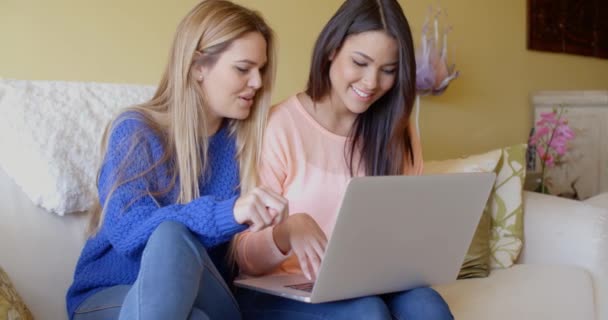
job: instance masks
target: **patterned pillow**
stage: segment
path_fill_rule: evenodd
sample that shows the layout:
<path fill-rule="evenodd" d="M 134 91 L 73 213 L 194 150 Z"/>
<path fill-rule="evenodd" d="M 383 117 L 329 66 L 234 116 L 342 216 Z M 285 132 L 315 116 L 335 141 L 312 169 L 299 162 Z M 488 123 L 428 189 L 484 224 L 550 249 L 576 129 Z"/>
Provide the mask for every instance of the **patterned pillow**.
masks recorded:
<path fill-rule="evenodd" d="M 491 218 L 491 212 L 492 194 L 487 203 L 469 248 L 458 276 L 459 279 L 466 278 L 472 278 L 487 277 L 489 273 Z M 502 154 L 502 150 L 498 149 L 484 154 L 470 156 L 465 158 L 440 161 L 435 161 L 425 162 L 424 167 L 425 174 L 453 173 L 466 172 L 495 172 L 497 166 Z"/>
<path fill-rule="evenodd" d="M 30 320 L 34 319 L 32 315 L 17 293 L 7 275 L 0 266 L 0 320 Z"/>
<path fill-rule="evenodd" d="M 527 144 L 521 144 L 508 147 L 502 150 L 502 156 L 496 170 L 497 175 L 492 200 L 491 210 L 492 224 L 490 244 L 491 255 L 490 260 L 491 269 L 508 268 L 517 260 L 523 245 L 523 201 L 522 191 L 526 173 L 525 158 Z"/>

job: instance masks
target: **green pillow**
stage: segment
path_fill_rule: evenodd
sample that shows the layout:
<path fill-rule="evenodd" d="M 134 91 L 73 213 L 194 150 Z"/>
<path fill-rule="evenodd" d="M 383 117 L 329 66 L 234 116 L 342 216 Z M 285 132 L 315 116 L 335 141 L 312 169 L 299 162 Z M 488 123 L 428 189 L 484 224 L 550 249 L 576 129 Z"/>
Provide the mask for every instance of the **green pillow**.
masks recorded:
<path fill-rule="evenodd" d="M 488 277 L 490 270 L 489 266 L 490 250 L 490 241 L 491 217 L 489 202 L 489 200 L 482 214 L 482 215 L 472 241 L 465 256 L 464 261 L 458 275 L 458 279 L 477 278 Z"/>
<path fill-rule="evenodd" d="M 458 277 L 459 279 L 466 278 L 472 278 L 487 277 L 490 270 L 489 266 L 491 225 L 491 200 L 491 194 L 481 217 L 472 241 L 466 254 L 460 271 Z M 467 172 L 495 172 L 502 153 L 502 149 L 498 149 L 482 154 L 469 156 L 465 158 L 425 162 L 424 167 L 424 174 L 430 174 L 452 173 Z"/>
<path fill-rule="evenodd" d="M 526 167 L 525 157 L 527 146 L 525 143 L 504 148 L 502 156 L 496 170 L 497 176 L 492 199 L 491 212 L 492 221 L 490 243 L 491 256 L 490 257 L 490 265 L 492 269 L 503 268 L 507 268 L 514 264 L 519 256 L 523 246 L 523 186 L 525 181 Z"/>
<path fill-rule="evenodd" d="M 17 293 L 7 275 L 0 266 L 0 320 L 32 320 L 33 316 L 32 315 Z"/>
<path fill-rule="evenodd" d="M 440 161 L 431 161 L 424 164 L 425 174 L 468 172 L 495 172 L 497 176 L 493 190 L 489 198 L 476 231 L 461 268 L 458 278 L 469 278 L 486 277 L 491 269 L 508 268 L 517 260 L 523 246 L 523 186 L 525 179 L 526 169 L 525 164 L 526 144 L 520 144 L 494 150 L 484 154 L 470 156 L 465 158 Z"/>

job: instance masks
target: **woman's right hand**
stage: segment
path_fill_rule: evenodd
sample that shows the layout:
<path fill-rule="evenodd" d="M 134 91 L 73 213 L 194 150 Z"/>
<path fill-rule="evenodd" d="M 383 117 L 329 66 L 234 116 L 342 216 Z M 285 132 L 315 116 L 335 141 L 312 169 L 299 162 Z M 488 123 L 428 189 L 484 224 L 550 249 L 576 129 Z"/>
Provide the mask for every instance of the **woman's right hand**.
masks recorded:
<path fill-rule="evenodd" d="M 263 229 L 269 226 L 278 224 L 283 221 L 288 214 L 288 202 L 285 198 L 273 191 L 261 187 L 257 187 L 236 200 L 234 208 L 234 217 L 237 223 L 249 225 L 249 230 L 255 232 Z"/>
<path fill-rule="evenodd" d="M 297 257 L 301 268 L 307 279 L 311 280 L 316 279 L 327 244 L 327 238 L 325 234 L 314 219 L 309 214 L 303 213 L 297 213 L 289 216 L 285 222 L 275 227 L 276 236 L 275 241 L 281 250 L 285 252 L 292 250 Z"/>

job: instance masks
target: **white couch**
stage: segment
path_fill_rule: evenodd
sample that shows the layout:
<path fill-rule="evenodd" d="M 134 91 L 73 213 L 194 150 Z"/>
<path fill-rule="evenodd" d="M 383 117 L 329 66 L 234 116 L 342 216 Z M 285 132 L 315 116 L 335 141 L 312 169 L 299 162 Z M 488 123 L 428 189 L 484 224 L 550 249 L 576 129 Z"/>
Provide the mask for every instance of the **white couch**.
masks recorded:
<path fill-rule="evenodd" d="M 549 196 L 525 192 L 525 233 L 524 250 L 517 264 L 510 269 L 493 271 L 488 278 L 481 279 L 461 280 L 437 288 L 446 299 L 457 319 L 547 319 L 608 320 L 608 210 L 602 208 L 608 201 L 588 200 L 601 206 L 596 206 Z M 17 289 L 37 319 L 66 319 L 64 297 L 71 280 L 75 264 L 85 239 L 84 234 L 87 217 L 83 215 L 56 216 L 34 206 L 0 168 L 0 259 L 0 263 L 12 279 Z"/>
<path fill-rule="evenodd" d="M 437 287 L 448 302 L 457 319 L 587 319 L 608 320 L 608 209 L 608 201 L 596 201 L 606 195 L 580 202 L 531 192 L 524 192 L 524 248 L 517 264 L 507 270 L 493 270 L 488 278 L 480 279 L 461 280 L 449 285 Z"/>
<path fill-rule="evenodd" d="M 71 214 L 61 217 L 36 207 L 30 199 L 35 199 L 37 204 L 55 212 L 67 212 L 87 208 L 94 200 L 94 177 L 97 166 L 98 140 L 104 126 L 121 107 L 147 100 L 155 90 L 153 86 L 81 82 L 0 80 L 0 242 L 0 264 L 7 272 L 37 319 L 65 319 L 64 295 L 71 281 L 74 267 L 85 239 L 84 232 L 87 221 L 86 214 Z M 447 300 L 458 319 L 593 319 L 608 320 L 608 310 L 604 310 L 608 297 L 608 238 L 606 210 L 572 201 L 528 193 L 525 204 L 525 246 L 519 264 L 507 270 L 494 271 L 489 278 L 460 281 L 437 288 Z M 2 169 L 19 181 L 22 192 Z M 608 204 L 600 201 L 600 207 L 608 208 Z"/>

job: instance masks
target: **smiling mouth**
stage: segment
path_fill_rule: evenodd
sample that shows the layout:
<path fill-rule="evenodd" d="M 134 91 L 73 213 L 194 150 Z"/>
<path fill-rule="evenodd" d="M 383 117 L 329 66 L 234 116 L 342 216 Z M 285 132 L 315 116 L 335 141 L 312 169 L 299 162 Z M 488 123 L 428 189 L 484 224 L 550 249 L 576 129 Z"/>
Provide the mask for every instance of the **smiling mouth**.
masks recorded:
<path fill-rule="evenodd" d="M 256 94 L 254 93 L 247 93 L 249 94 L 240 95 L 239 98 L 249 101 L 253 100 L 255 98 Z"/>
<path fill-rule="evenodd" d="M 371 93 L 367 93 L 356 88 L 357 87 L 352 86 L 351 87 L 353 91 L 357 95 L 363 99 L 369 99 L 372 95 Z"/>

